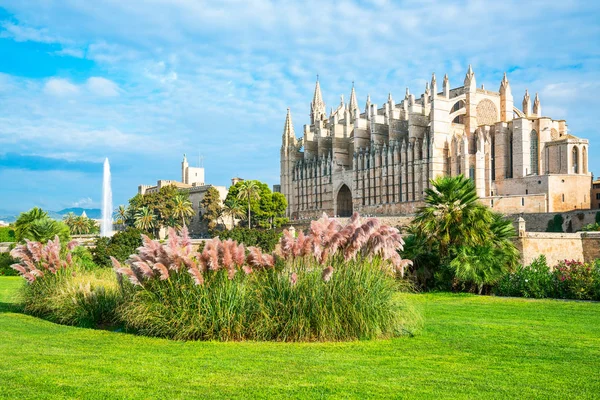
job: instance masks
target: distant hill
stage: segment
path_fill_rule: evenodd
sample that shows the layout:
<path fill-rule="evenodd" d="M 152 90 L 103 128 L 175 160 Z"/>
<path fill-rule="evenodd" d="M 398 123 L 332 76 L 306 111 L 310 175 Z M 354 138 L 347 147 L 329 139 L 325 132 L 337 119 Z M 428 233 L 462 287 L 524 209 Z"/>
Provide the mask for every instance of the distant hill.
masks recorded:
<path fill-rule="evenodd" d="M 53 212 L 49 212 L 51 217 L 55 218 L 56 217 L 52 214 L 56 214 L 60 217 L 56 219 L 62 219 L 63 216 L 71 212 L 78 216 L 82 214 L 85 210 L 87 217 L 94 219 L 101 219 L 101 209 L 89 209 L 76 207 L 74 208 L 67 208 L 59 211 L 55 213 Z"/>
<path fill-rule="evenodd" d="M 56 220 L 62 220 L 64 216 L 71 212 L 78 216 L 82 214 L 85 210 L 87 217 L 94 219 L 101 219 L 101 209 L 89 209 L 77 207 L 73 208 L 68 208 L 58 211 L 46 211 L 50 217 Z M 2 213 L 0 216 L 0 221 L 3 221 L 9 223 L 15 222 L 19 215 L 11 215 L 7 213 Z"/>

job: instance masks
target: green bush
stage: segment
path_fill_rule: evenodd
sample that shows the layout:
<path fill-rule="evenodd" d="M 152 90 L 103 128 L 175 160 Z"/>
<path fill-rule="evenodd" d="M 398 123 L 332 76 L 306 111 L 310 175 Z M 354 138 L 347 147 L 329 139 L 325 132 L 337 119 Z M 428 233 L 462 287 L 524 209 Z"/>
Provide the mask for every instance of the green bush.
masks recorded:
<path fill-rule="evenodd" d="M 16 242 L 16 240 L 14 228 L 13 228 L 9 226 L 7 227 L 0 227 L 0 243 L 3 242 Z"/>
<path fill-rule="evenodd" d="M 600 269 L 598 264 L 592 264 L 584 263 L 572 260 L 564 260 L 554 267 L 552 274 L 554 285 L 554 289 L 553 297 L 567 299 L 590 300 L 600 300 L 600 292 L 598 292 L 598 283 L 600 280 Z"/>
<path fill-rule="evenodd" d="M 19 275 L 17 271 L 11 268 L 11 265 L 16 263 L 16 260 L 15 260 L 11 257 L 9 253 L 0 253 L 0 276 L 15 276 Z"/>
<path fill-rule="evenodd" d="M 26 313 L 58 323 L 84 327 L 102 327 L 114 324 L 117 320 L 116 311 L 122 299 L 114 272 L 109 270 L 88 271 L 78 265 L 78 261 L 86 256 L 81 250 L 71 254 L 72 244 L 62 248 L 60 241 L 56 239 L 43 245 L 38 242 L 31 242 L 26 245 L 20 245 L 11 251 L 11 256 L 19 260 L 16 268 L 29 283 L 23 288 L 23 309 Z"/>
<path fill-rule="evenodd" d="M 552 269 L 547 266 L 545 258 L 541 256 L 530 265 L 519 267 L 515 273 L 505 275 L 495 288 L 495 294 L 502 296 L 509 296 L 539 298 L 554 298 L 588 300 L 600 300 L 600 263 L 592 264 L 566 260 L 561 262 Z"/>
<path fill-rule="evenodd" d="M 521 266 L 513 273 L 506 274 L 498 283 L 494 290 L 496 294 L 502 296 L 527 297 L 530 298 L 543 298 L 552 297 L 554 292 L 551 271 L 547 264 L 546 259 L 543 255 L 536 259 L 528 266 Z"/>
<path fill-rule="evenodd" d="M 78 246 L 72 250 L 73 261 L 79 270 L 88 271 L 92 271 L 98 269 L 99 265 L 94 262 L 93 255 L 91 251 L 87 248 L 82 246 Z"/>
<path fill-rule="evenodd" d="M 114 257 L 120 261 L 125 261 L 130 255 L 135 253 L 137 248 L 142 245 L 142 231 L 134 228 L 127 228 L 126 230 L 116 233 L 111 237 L 100 237 L 96 239 L 95 246 L 91 251 L 93 258 L 93 262 L 102 267 L 110 267 L 111 265 L 110 256 Z"/>
<path fill-rule="evenodd" d="M 564 220 L 561 214 L 556 214 L 553 218 L 553 219 L 549 221 L 547 227 L 546 232 L 555 232 L 559 233 L 563 232 L 562 223 L 563 225 Z"/>
<path fill-rule="evenodd" d="M 75 268 L 60 271 L 56 274 L 48 274 L 25 286 L 23 296 L 24 312 L 28 314 L 61 324 L 91 328 L 102 328 L 114 325 L 118 323 L 116 311 L 122 299 L 113 271 L 108 270 L 91 272 L 92 271 L 79 271 Z"/>
<path fill-rule="evenodd" d="M 220 232 L 218 236 L 222 240 L 231 239 L 239 243 L 241 243 L 247 246 L 256 246 L 265 252 L 272 252 L 280 239 L 282 234 L 280 230 L 272 230 L 252 229 L 237 227 L 227 231 Z"/>

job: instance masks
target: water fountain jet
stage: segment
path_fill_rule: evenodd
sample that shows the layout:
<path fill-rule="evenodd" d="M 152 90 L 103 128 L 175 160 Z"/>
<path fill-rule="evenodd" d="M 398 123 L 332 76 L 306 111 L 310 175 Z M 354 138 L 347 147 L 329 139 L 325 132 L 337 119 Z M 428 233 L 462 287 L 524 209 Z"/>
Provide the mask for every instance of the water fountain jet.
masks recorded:
<path fill-rule="evenodd" d="M 109 237 L 113 235 L 113 223 L 112 218 L 113 210 L 112 201 L 111 178 L 110 165 L 107 157 L 104 162 L 103 169 L 102 205 L 102 209 L 100 233 L 101 237 Z"/>

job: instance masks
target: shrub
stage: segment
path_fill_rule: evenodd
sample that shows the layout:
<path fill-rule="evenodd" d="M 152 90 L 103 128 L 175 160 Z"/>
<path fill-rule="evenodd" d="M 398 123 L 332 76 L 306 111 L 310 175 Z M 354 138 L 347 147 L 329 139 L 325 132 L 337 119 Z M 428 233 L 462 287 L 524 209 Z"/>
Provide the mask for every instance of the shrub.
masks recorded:
<path fill-rule="evenodd" d="M 600 277 L 600 272 L 597 265 L 593 264 L 584 263 L 572 260 L 564 260 L 554 267 L 552 274 L 555 290 L 554 297 L 568 299 L 590 300 L 599 299 L 597 290 L 598 280 Z"/>
<path fill-rule="evenodd" d="M 15 233 L 16 241 L 21 242 L 28 240 L 45 243 L 51 240 L 57 235 L 64 244 L 70 239 L 70 232 L 68 226 L 62 222 L 51 219 L 46 212 L 36 207 L 35 207 L 27 212 L 21 213 L 15 223 Z"/>
<path fill-rule="evenodd" d="M 510 220 L 499 214 L 493 212 L 478 201 L 477 192 L 473 181 L 460 175 L 455 177 L 439 177 L 431 181 L 432 187 L 425 190 L 424 206 L 420 208 L 408 229 L 409 235 L 402 255 L 414 261 L 410 274 L 415 283 L 423 289 L 460 290 L 476 291 L 482 294 L 486 287 L 495 283 L 508 271 L 512 270 L 517 266 L 519 254 L 512 240 L 515 235 L 514 228 Z"/>
<path fill-rule="evenodd" d="M 272 252 L 280 239 L 282 234 L 280 230 L 271 230 L 253 229 L 238 227 L 218 233 L 221 240 L 226 240 L 231 239 L 239 243 L 241 243 L 247 246 L 254 246 L 258 247 L 265 252 Z"/>
<path fill-rule="evenodd" d="M 0 276 L 14 276 L 18 275 L 18 272 L 12 268 L 11 267 L 16 261 L 11 257 L 9 253 L 0 253 Z"/>
<path fill-rule="evenodd" d="M 137 255 L 132 255 L 124 267 L 117 259 L 111 259 L 119 275 L 129 279 L 121 284 L 126 298 L 119 312 L 126 327 L 141 334 L 185 340 L 201 339 L 206 340 L 345 340 L 394 336 L 411 332 L 418 328 L 419 317 L 397 295 L 396 273 L 402 275 L 408 261 L 401 259 L 397 251 L 402 248 L 402 240 L 396 228 L 381 226 L 375 218 L 362 223 L 356 213 L 345 228 L 326 217 L 312 223 L 309 236 L 301 234 L 296 239 L 286 230 L 274 253 L 265 255 L 258 247 L 247 247 L 230 239 L 225 241 L 217 238 L 207 242 L 201 253 L 194 252 L 185 228 L 181 237 L 170 230 L 168 244 L 164 246 L 145 237 L 144 244 Z"/>
<path fill-rule="evenodd" d="M 559 232 L 559 233 L 563 232 L 563 228 L 562 227 L 564 220 L 561 214 L 556 214 L 553 218 L 552 220 L 548 221 L 546 232 Z"/>
<path fill-rule="evenodd" d="M 28 242 L 24 245 L 17 246 L 10 254 L 20 262 L 12 267 L 30 282 L 24 289 L 23 301 L 24 309 L 26 313 L 58 323 L 84 327 L 102 327 L 116 322 L 116 310 L 122 298 L 118 289 L 117 283 L 112 272 L 107 270 L 95 272 L 86 271 L 79 268 L 77 261 L 79 255 L 73 256 L 71 250 L 75 245 L 74 241 L 68 244 L 66 250 L 61 251 L 60 239 L 56 238 L 45 245 L 36 242 Z"/>
<path fill-rule="evenodd" d="M 505 275 L 495 288 L 495 294 L 503 296 L 518 296 L 536 298 L 555 298 L 589 300 L 600 300 L 600 267 L 598 263 L 592 264 L 566 260 L 561 262 L 552 269 L 547 266 L 545 258 L 541 256 L 529 266 L 522 266 L 514 273 Z"/>
<path fill-rule="evenodd" d="M 496 294 L 502 296 L 529 297 L 530 298 L 544 298 L 553 296 L 553 283 L 550 269 L 547 264 L 545 256 L 543 255 L 536 259 L 528 266 L 521 266 L 513 273 L 506 274 L 498 283 L 494 290 Z"/>
<path fill-rule="evenodd" d="M 14 229 L 11 227 L 0 227 L 0 243 L 3 242 L 16 242 L 16 238 Z"/>
<path fill-rule="evenodd" d="M 135 253 L 137 248 L 142 245 L 142 231 L 134 228 L 127 228 L 126 230 L 116 233 L 111 237 L 98 237 L 95 242 L 95 247 L 91 250 L 93 262 L 102 267 L 110 267 L 111 265 L 110 257 L 113 257 L 122 262 L 126 260 L 130 255 Z"/>

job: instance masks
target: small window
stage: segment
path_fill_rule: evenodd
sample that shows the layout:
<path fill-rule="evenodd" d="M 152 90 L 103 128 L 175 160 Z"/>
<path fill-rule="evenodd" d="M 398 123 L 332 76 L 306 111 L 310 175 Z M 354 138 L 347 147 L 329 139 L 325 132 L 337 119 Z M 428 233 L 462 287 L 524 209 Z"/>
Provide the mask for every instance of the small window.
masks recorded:
<path fill-rule="evenodd" d="M 525 200 L 524 202 L 524 197 L 522 197 L 521 201 L 521 205 L 524 206 Z"/>
<path fill-rule="evenodd" d="M 526 189 L 526 196 L 528 193 L 528 189 Z"/>
<path fill-rule="evenodd" d="M 494 206 L 494 201 L 495 200 L 491 199 L 491 208 L 495 207 Z"/>
<path fill-rule="evenodd" d="M 565 201 L 565 196 L 566 195 L 562 194 L 562 200 L 563 204 Z"/>
<path fill-rule="evenodd" d="M 600 193 L 596 193 L 596 199 L 599 200 L 600 200 Z"/>
<path fill-rule="evenodd" d="M 475 169 L 472 165 L 469 169 L 469 177 L 473 182 L 475 179 Z"/>

